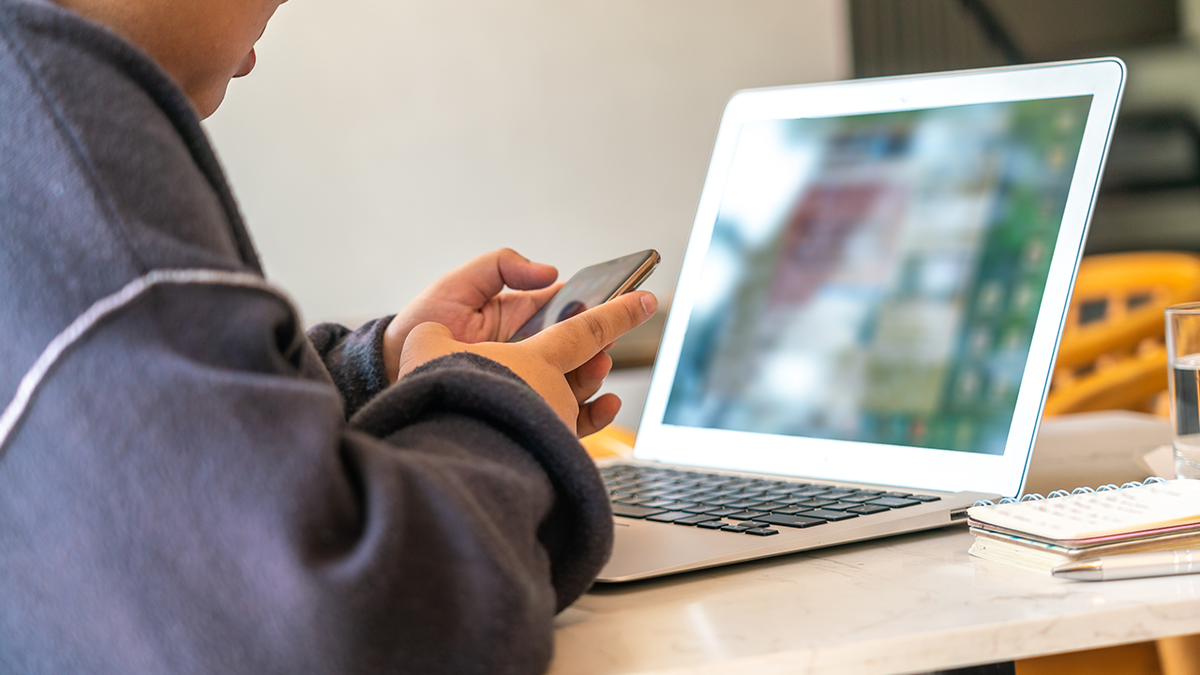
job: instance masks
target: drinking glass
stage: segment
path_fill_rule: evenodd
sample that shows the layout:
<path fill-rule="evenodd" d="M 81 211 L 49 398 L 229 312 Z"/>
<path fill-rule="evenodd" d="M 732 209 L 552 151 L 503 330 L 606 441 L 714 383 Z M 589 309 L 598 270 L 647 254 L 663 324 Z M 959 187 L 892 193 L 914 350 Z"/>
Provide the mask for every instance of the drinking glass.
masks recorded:
<path fill-rule="evenodd" d="M 1176 478 L 1200 478 L 1200 302 L 1172 306 L 1165 309 L 1166 335 L 1170 396 L 1170 412 L 1175 434 L 1173 442 Z"/>

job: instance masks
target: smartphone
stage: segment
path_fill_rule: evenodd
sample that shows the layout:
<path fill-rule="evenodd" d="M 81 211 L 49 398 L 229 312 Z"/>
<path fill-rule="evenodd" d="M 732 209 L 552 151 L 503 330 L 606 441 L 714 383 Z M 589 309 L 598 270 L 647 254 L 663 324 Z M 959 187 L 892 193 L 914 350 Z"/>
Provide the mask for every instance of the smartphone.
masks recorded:
<path fill-rule="evenodd" d="M 519 329 L 509 341 L 518 342 L 531 336 L 548 326 L 571 317 L 623 294 L 637 289 L 653 271 L 660 261 L 660 256 L 655 250 L 650 249 L 584 268 L 577 273 L 536 313 Z"/>

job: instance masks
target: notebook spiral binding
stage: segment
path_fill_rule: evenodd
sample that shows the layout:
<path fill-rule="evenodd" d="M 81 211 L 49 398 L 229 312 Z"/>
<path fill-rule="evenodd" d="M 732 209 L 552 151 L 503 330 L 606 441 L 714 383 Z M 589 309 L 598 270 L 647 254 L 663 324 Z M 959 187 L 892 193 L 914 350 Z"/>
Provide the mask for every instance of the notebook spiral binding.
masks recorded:
<path fill-rule="evenodd" d="M 1114 484 L 1105 484 L 1094 489 L 1089 487 L 1078 487 L 1070 491 L 1064 490 L 1055 490 L 1044 496 L 1039 493 L 1028 493 L 1017 498 L 1005 497 L 996 502 L 989 500 L 978 500 L 972 506 L 990 506 L 1031 501 L 1037 501 L 1073 495 L 1112 491 L 1145 486 L 1157 483 L 1166 483 L 1166 479 L 1156 476 L 1151 476 L 1142 481 L 1135 481 L 1127 482 L 1119 486 Z"/>

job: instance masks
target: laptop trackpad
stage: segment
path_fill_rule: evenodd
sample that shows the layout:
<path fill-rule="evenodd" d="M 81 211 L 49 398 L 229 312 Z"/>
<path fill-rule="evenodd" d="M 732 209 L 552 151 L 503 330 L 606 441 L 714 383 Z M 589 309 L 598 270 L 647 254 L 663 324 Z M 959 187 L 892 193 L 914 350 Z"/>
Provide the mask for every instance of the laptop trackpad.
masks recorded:
<path fill-rule="evenodd" d="M 755 557 L 747 553 L 756 549 L 775 549 L 779 539 L 790 539 L 794 536 L 758 537 L 744 534 L 709 530 L 615 517 L 614 523 L 621 530 L 615 541 L 612 557 L 600 574 L 599 581 L 620 581 L 706 566 L 696 561 L 712 560 L 710 564 L 718 564 L 728 557 L 734 560 Z"/>

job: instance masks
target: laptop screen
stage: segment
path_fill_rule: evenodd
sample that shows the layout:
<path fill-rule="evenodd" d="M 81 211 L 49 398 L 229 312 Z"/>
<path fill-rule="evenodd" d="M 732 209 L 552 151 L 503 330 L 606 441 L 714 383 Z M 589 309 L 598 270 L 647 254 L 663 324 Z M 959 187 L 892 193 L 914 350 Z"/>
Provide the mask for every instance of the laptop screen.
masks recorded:
<path fill-rule="evenodd" d="M 833 117 L 753 120 L 741 125 L 663 417 L 663 424 L 995 454 L 1003 454 L 1093 96 L 1087 95 Z"/>
<path fill-rule="evenodd" d="M 1018 493 L 1028 465 L 1124 81 L 1124 65 L 1117 59 L 1094 60 L 747 90 L 731 96 L 722 117 L 646 398 L 634 453 L 637 460 L 849 482 L 1007 495 Z"/>

